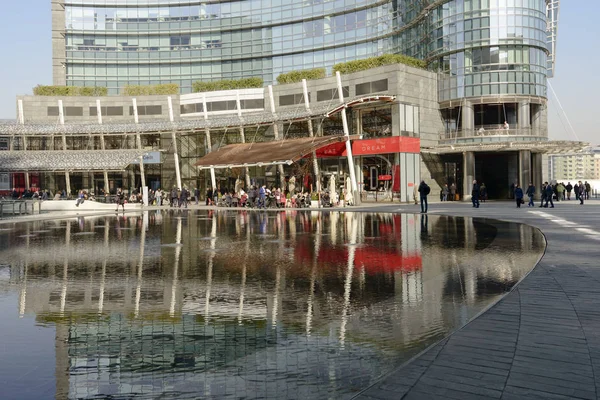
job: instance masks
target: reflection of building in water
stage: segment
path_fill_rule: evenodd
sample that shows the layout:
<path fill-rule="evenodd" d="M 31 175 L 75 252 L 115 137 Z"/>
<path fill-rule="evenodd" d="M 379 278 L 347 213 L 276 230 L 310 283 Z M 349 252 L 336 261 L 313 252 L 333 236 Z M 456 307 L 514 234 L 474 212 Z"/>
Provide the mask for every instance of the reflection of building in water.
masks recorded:
<path fill-rule="evenodd" d="M 16 242 L 2 254 L 11 264 L 10 281 L 21 289 L 21 314 L 35 313 L 40 323 L 56 323 L 57 373 L 57 397 L 121 393 L 171 391 L 188 372 L 205 373 L 206 396 L 211 393 L 214 376 L 208 372 L 231 367 L 249 368 L 246 362 L 254 357 L 253 365 L 285 338 L 292 349 L 304 342 L 309 349 L 349 348 L 375 342 L 378 353 L 421 345 L 464 323 L 490 300 L 512 286 L 536 262 L 543 245 L 541 236 L 528 227 L 507 223 L 481 223 L 472 219 L 395 214 L 305 213 L 301 212 L 251 213 L 225 211 L 209 215 L 188 213 L 165 217 L 160 225 L 147 213 L 125 219 L 87 220 L 82 224 L 65 223 L 55 231 L 57 238 L 29 241 L 29 248 Z M 285 355 L 271 354 L 280 363 L 287 363 Z M 41 228 L 31 223 L 26 234 Z M 163 373 L 160 383 L 151 378 Z M 344 355 L 332 350 L 336 358 Z"/>

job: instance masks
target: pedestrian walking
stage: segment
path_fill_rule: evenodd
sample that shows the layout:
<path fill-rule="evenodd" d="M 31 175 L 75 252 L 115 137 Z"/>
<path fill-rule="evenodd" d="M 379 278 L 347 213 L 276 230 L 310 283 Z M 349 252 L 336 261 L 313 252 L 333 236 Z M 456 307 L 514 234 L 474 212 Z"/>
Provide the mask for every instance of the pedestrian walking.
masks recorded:
<path fill-rule="evenodd" d="M 448 196 L 450 192 L 450 191 L 447 184 L 444 184 L 444 186 L 442 190 L 442 201 L 448 201 Z"/>
<path fill-rule="evenodd" d="M 456 199 L 456 187 L 455 183 L 452 183 L 450 187 L 450 197 L 451 201 L 455 201 Z"/>
<path fill-rule="evenodd" d="M 573 191 L 573 186 L 569 181 L 566 186 L 567 200 L 570 200 L 572 189 Z"/>
<path fill-rule="evenodd" d="M 117 191 L 117 196 L 116 194 L 117 200 L 117 206 L 115 212 L 119 212 L 118 211 L 119 206 L 122 206 L 122 210 L 124 213 L 125 196 L 121 188 L 120 187 Z"/>
<path fill-rule="evenodd" d="M 533 183 L 530 183 L 527 189 L 526 193 L 529 199 L 528 206 L 528 207 L 532 207 L 534 206 L 534 202 L 535 186 L 534 187 Z"/>
<path fill-rule="evenodd" d="M 472 193 L 471 192 L 473 207 L 478 208 L 479 208 L 480 204 L 479 200 L 480 192 L 480 188 L 477 182 L 477 180 L 473 180 Z"/>
<path fill-rule="evenodd" d="M 515 191 L 515 198 L 517 206 L 519 209 L 524 202 L 523 198 L 525 196 L 524 195 L 523 191 L 519 184 L 516 184 Z"/>
<path fill-rule="evenodd" d="M 578 183 L 575 187 L 579 189 L 578 194 L 578 198 L 580 201 L 580 205 L 582 205 L 584 204 L 584 200 L 586 188 L 584 184 L 580 181 Z"/>
<path fill-rule="evenodd" d="M 548 203 L 550 203 L 551 207 L 549 208 L 554 208 L 553 199 L 554 190 L 552 186 L 552 185 L 547 182 L 544 184 L 546 185 L 545 190 L 545 203 L 544 207 L 548 209 Z"/>
<path fill-rule="evenodd" d="M 199 196 L 200 192 L 198 188 L 197 187 L 194 189 L 195 205 L 198 205 L 199 203 Z"/>
<path fill-rule="evenodd" d="M 421 213 L 427 213 L 428 209 L 428 205 L 427 196 L 430 192 L 430 187 L 426 184 L 424 180 L 422 180 L 419 186 L 418 190 L 420 197 L 421 209 Z"/>

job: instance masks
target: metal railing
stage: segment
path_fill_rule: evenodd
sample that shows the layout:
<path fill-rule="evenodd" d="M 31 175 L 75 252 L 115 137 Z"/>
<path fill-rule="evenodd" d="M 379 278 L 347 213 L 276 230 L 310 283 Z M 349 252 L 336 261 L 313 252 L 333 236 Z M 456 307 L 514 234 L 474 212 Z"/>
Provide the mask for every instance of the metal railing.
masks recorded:
<path fill-rule="evenodd" d="M 541 132 L 539 130 L 530 128 L 525 128 L 505 129 L 501 126 L 495 125 L 483 126 L 471 129 L 448 130 L 439 133 L 440 140 L 450 140 L 468 138 L 502 137 L 505 136 L 523 136 L 530 137 L 541 136 Z"/>
<path fill-rule="evenodd" d="M 40 201 L 34 200 L 0 200 L 0 219 L 15 217 L 26 215 L 40 214 L 41 210 Z"/>

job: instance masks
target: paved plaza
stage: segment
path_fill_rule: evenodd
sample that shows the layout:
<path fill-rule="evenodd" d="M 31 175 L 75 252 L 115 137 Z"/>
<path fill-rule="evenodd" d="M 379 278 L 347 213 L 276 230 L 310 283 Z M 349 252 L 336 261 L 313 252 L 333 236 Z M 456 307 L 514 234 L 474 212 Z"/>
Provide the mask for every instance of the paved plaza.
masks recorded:
<path fill-rule="evenodd" d="M 525 223 L 540 229 L 546 237 L 547 249 L 539 263 L 528 276 L 500 301 L 465 326 L 356 395 L 355 399 L 550 399 L 599 399 L 597 387 L 600 383 L 600 209 L 600 201 L 592 200 L 581 206 L 573 200 L 569 202 L 557 202 L 555 208 L 524 207 L 518 210 L 512 202 L 486 202 L 477 210 L 469 204 L 460 202 L 430 203 L 429 214 L 489 218 Z M 369 204 L 345 210 L 350 211 L 419 213 L 419 205 L 395 204 Z M 22 218 L 27 219 L 57 218 L 56 213 Z M 9 219 L 0 223 L 13 223 L 18 219 Z M 192 204 L 191 208 L 206 208 Z"/>
<path fill-rule="evenodd" d="M 513 202 L 486 202 L 477 210 L 469 204 L 454 202 L 430 204 L 429 213 L 456 216 L 473 216 L 521 222 L 537 227 L 544 233 L 547 241 L 547 249 L 540 262 L 527 277 L 499 302 L 470 323 L 359 394 L 358 399 L 597 399 L 600 378 L 600 201 L 591 200 L 582 206 L 572 201 L 555 203 L 556 208 L 516 208 Z M 403 206 L 381 208 L 397 212 L 418 212 L 418 206 Z"/>

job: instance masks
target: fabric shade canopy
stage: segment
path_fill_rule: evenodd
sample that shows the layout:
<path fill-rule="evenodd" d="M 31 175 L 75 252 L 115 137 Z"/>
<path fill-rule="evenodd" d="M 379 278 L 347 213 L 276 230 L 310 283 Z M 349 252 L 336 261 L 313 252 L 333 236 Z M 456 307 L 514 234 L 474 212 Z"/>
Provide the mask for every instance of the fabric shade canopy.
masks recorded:
<path fill-rule="evenodd" d="M 42 171 L 90 171 L 94 170 L 98 171 L 107 170 L 118 171 L 123 170 L 136 159 L 149 151 L 143 150 L 68 150 L 64 151 L 0 151 L 0 171 L 9 172 Z"/>
<path fill-rule="evenodd" d="M 214 169 L 252 166 L 272 165 L 285 164 L 292 164 L 305 156 L 318 149 L 334 143 L 347 141 L 348 137 L 341 135 L 333 136 L 309 137 L 276 141 L 253 143 L 235 144 L 227 145 L 202 157 L 195 165 L 200 169 L 216 168 Z M 350 136 L 349 139 L 355 139 L 359 136 Z"/>

